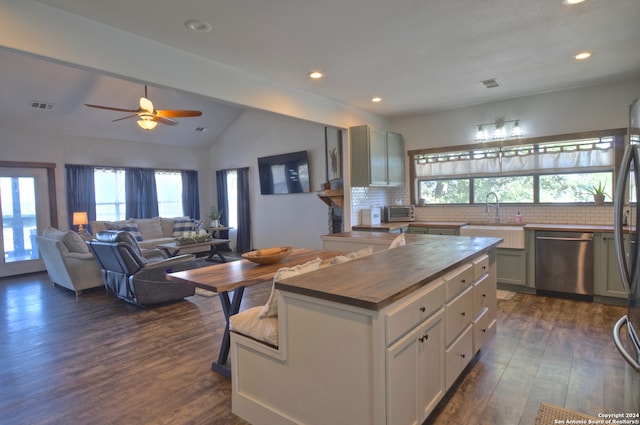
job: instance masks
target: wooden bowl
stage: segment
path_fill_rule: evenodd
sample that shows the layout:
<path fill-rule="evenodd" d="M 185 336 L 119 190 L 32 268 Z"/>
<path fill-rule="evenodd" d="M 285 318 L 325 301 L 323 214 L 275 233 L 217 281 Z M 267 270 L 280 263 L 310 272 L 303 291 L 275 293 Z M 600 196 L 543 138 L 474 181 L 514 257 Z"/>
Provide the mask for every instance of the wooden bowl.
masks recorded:
<path fill-rule="evenodd" d="M 246 253 L 242 254 L 242 257 L 248 260 L 257 264 L 273 264 L 278 262 L 287 257 L 293 250 L 293 248 L 289 246 L 279 247 L 269 248 L 251 251 Z"/>

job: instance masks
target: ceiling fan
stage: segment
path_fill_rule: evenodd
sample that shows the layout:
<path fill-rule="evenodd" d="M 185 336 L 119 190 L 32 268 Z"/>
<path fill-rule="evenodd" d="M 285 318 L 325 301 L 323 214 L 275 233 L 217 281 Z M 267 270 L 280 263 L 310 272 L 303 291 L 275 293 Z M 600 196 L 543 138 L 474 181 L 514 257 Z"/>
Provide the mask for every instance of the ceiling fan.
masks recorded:
<path fill-rule="evenodd" d="M 137 122 L 140 127 L 146 130 L 152 130 L 159 123 L 174 126 L 180 123 L 173 117 L 195 117 L 203 115 L 201 111 L 193 110 L 155 110 L 152 102 L 147 97 L 147 87 L 145 84 L 145 96 L 140 98 L 139 108 L 135 109 L 129 109 L 89 104 L 85 104 L 85 106 L 95 108 L 116 111 L 133 113 L 130 115 L 112 120 L 114 122 L 131 118 L 136 116 L 140 118 Z"/>

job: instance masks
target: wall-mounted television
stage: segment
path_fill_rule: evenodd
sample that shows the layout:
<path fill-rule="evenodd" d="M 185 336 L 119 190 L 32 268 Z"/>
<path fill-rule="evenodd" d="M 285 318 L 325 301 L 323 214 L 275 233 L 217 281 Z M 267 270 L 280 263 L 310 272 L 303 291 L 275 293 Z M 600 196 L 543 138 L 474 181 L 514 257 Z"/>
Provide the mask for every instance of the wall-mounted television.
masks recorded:
<path fill-rule="evenodd" d="M 309 165 L 307 151 L 300 151 L 258 158 L 258 164 L 261 194 L 285 194 L 310 192 Z"/>

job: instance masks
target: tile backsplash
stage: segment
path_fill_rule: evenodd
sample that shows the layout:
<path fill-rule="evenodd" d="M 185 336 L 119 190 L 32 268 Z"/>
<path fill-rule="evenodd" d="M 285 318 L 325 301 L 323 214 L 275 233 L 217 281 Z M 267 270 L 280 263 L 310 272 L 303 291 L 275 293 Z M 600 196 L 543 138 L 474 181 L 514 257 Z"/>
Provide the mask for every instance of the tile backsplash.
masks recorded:
<path fill-rule="evenodd" d="M 580 206 L 544 205 L 524 205 L 518 206 L 500 205 L 500 223 L 505 224 L 515 224 L 518 211 L 522 214 L 522 223 L 553 224 L 580 224 L 613 225 L 613 204 L 607 204 L 603 206 L 588 205 Z M 454 206 L 438 206 L 416 207 L 416 221 L 423 221 L 466 222 L 475 223 L 494 223 L 495 215 L 495 210 L 491 209 L 488 214 L 484 205 L 474 205 L 464 206 L 456 205 Z M 403 188 L 354 187 L 351 191 L 352 217 L 352 225 L 360 223 L 359 211 L 364 208 L 377 207 L 398 203 L 408 203 L 409 196 L 408 191 Z"/>

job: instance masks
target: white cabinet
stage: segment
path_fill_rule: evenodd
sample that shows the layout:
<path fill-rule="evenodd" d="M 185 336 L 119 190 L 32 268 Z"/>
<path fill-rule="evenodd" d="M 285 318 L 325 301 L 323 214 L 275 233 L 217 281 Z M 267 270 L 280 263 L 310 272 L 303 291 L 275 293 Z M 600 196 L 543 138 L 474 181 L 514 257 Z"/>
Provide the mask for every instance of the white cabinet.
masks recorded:
<path fill-rule="evenodd" d="M 379 186 L 404 186 L 404 142 L 401 134 L 379 130 L 365 125 L 350 128 L 351 158 L 351 186 L 356 187 Z"/>
<path fill-rule="evenodd" d="M 445 371 L 443 341 L 442 309 L 387 349 L 386 359 L 388 380 L 387 385 L 387 424 L 402 425 L 421 424 L 433 409 L 444 394 L 445 390 Z"/>

